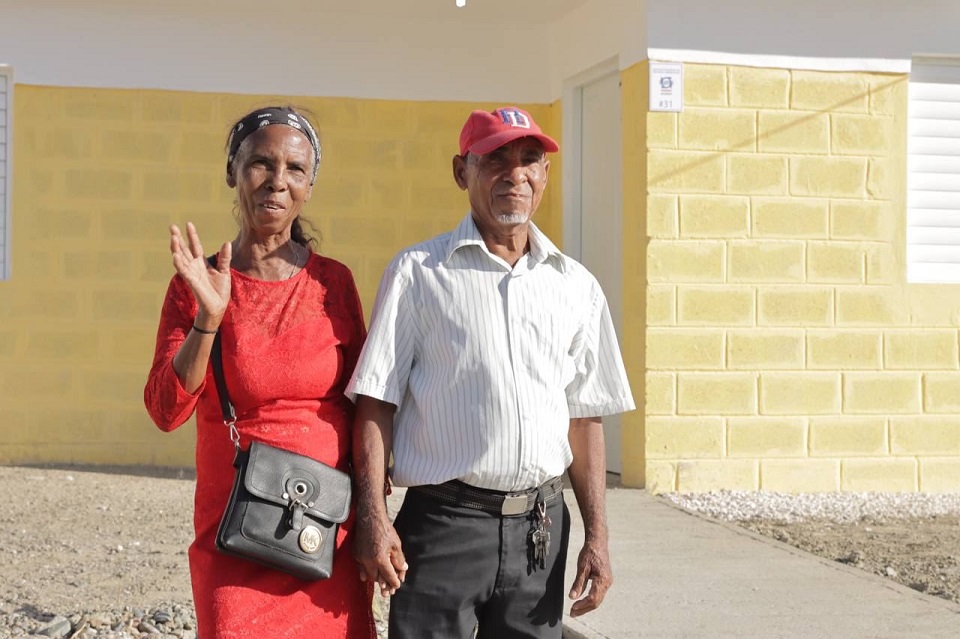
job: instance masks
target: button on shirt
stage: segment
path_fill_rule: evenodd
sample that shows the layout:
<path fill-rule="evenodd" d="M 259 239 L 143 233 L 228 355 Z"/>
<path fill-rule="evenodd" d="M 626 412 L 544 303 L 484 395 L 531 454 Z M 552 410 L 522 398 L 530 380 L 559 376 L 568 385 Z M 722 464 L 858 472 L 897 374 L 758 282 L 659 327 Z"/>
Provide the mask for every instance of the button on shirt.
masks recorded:
<path fill-rule="evenodd" d="M 603 416 L 635 409 L 606 301 L 598 282 L 582 265 L 561 253 L 531 222 L 529 229 L 530 250 L 513 267 L 488 250 L 470 214 L 455 230 L 402 251 L 386 269 L 377 294 L 367 340 L 347 393 L 353 400 L 358 393 L 397 405 L 393 433 L 393 481 L 400 486 L 438 484 L 455 478 L 478 487 L 504 491 L 529 489 L 563 473 L 572 460 L 568 431 L 570 418 Z"/>

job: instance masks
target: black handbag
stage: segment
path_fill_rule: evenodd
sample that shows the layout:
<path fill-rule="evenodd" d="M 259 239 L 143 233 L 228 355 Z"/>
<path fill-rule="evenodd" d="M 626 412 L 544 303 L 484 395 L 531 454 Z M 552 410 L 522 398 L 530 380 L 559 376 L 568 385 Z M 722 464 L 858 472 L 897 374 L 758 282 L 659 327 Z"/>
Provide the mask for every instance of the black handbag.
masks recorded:
<path fill-rule="evenodd" d="M 351 480 L 349 475 L 317 460 L 260 442 L 253 442 L 246 452 L 240 448 L 234 408 L 229 398 L 223 372 L 220 333 L 215 336 L 211 357 L 214 375 L 224 419 L 236 450 L 233 464 L 236 469 L 233 487 L 216 536 L 216 547 L 224 553 L 246 559 L 290 574 L 302 580 L 328 579 L 332 574 L 334 553 L 339 525 L 348 517 L 351 500 Z"/>

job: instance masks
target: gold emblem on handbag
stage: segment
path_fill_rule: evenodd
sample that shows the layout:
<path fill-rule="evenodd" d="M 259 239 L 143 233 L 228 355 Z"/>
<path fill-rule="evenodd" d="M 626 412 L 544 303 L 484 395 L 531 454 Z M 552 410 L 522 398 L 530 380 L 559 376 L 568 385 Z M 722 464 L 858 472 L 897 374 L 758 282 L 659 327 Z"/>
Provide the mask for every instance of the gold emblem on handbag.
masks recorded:
<path fill-rule="evenodd" d="M 291 574 L 303 580 L 325 579 L 331 577 L 338 526 L 348 517 L 351 499 L 351 480 L 349 475 L 314 459 L 256 441 L 245 451 L 240 448 L 234 408 L 229 398 L 223 373 L 220 333 L 215 337 L 211 359 L 223 416 L 236 452 L 234 462 L 236 472 L 232 491 L 217 533 L 216 544 L 221 551 Z"/>

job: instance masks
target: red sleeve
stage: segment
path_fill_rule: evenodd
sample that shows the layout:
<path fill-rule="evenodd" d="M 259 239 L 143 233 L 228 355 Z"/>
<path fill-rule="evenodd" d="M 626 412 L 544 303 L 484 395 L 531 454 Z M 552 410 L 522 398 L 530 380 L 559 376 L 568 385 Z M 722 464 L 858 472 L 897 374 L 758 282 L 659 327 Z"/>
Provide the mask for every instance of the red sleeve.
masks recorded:
<path fill-rule="evenodd" d="M 204 381 L 194 394 L 186 392 L 173 368 L 173 360 L 191 328 L 197 309 L 197 304 L 190 289 L 179 276 L 174 276 L 169 285 L 162 308 L 153 361 L 144 391 L 144 400 L 147 411 L 158 428 L 164 431 L 171 431 L 186 422 L 195 410 L 198 398 L 206 386 Z"/>

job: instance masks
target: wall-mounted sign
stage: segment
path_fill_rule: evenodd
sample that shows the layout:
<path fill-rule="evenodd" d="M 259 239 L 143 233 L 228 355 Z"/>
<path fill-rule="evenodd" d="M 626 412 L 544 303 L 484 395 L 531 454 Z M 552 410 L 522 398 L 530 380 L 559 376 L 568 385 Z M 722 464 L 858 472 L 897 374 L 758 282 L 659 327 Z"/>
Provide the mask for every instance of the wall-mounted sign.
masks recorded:
<path fill-rule="evenodd" d="M 683 108 L 683 63 L 649 62 L 649 68 L 650 86 L 649 90 L 650 100 L 649 107 L 650 111 L 682 112 Z"/>

